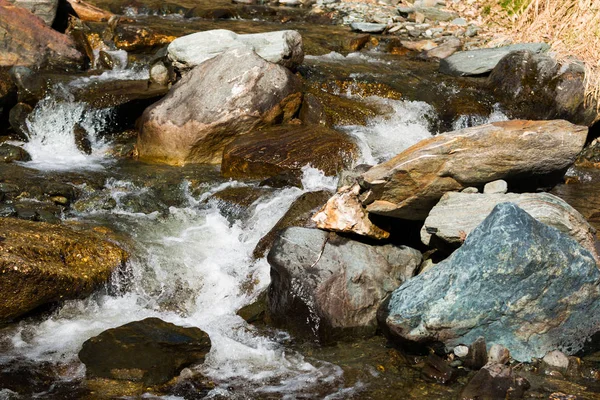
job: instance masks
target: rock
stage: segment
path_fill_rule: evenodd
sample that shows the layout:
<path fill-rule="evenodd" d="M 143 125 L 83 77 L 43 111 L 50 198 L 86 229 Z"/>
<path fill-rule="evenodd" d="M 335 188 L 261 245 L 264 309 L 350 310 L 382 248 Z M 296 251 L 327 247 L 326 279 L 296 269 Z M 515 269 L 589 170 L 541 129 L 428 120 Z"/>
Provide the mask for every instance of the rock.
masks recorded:
<path fill-rule="evenodd" d="M 423 14 L 425 18 L 434 21 L 439 21 L 443 22 L 450 21 L 457 18 L 459 16 L 454 13 L 441 10 L 435 7 L 416 7 L 415 12 Z"/>
<path fill-rule="evenodd" d="M 84 60 L 83 56 L 75 47 L 75 43 L 71 38 L 52 29 L 40 19 L 25 9 L 13 5 L 6 0 L 0 0 L 0 32 L 4 32 L 3 39 L 0 43 L 0 66 L 46 66 L 62 68 L 66 67 L 77 68 L 81 66 Z"/>
<path fill-rule="evenodd" d="M 377 326 L 376 319 L 377 307 L 396 286 L 411 277 L 421 262 L 421 253 L 408 247 L 391 245 L 371 246 L 343 238 L 320 230 L 293 227 L 285 229 L 275 241 L 267 258 L 271 268 L 271 281 L 268 300 L 270 314 L 275 323 L 303 334 L 314 334 L 321 338 L 326 338 L 338 331 L 373 334 Z"/>
<path fill-rule="evenodd" d="M 569 366 L 569 359 L 562 351 L 555 350 L 546 354 L 543 358 L 543 362 L 547 365 L 551 367 L 555 368 L 564 372 L 566 372 Z"/>
<path fill-rule="evenodd" d="M 490 363 L 476 373 L 462 391 L 458 398 L 460 400 L 471 400 L 476 399 L 480 400 L 515 399 L 522 398 L 524 393 L 530 386 L 529 382 L 523 378 L 514 376 L 511 368 L 500 364 L 494 364 Z"/>
<path fill-rule="evenodd" d="M 151 66 L 150 73 L 150 79 L 154 82 L 160 85 L 167 85 L 170 80 L 170 74 L 168 69 L 163 63 L 159 62 Z"/>
<path fill-rule="evenodd" d="M 15 161 L 31 161 L 31 156 L 22 148 L 18 146 L 12 145 L 6 143 L 0 144 L 0 163 L 7 163 Z"/>
<path fill-rule="evenodd" d="M 488 353 L 488 363 L 497 364 L 507 364 L 510 360 L 510 351 L 503 346 L 498 344 L 493 344 Z"/>
<path fill-rule="evenodd" d="M 425 52 L 425 58 L 432 58 L 443 59 L 449 57 L 461 48 L 462 44 L 461 40 L 455 37 L 449 37 L 445 42 L 441 44 L 436 47 L 429 49 Z"/>
<path fill-rule="evenodd" d="M 289 209 L 286 213 L 273 227 L 257 244 L 253 252 L 253 257 L 257 259 L 263 257 L 268 251 L 277 237 L 280 231 L 290 227 L 314 228 L 315 225 L 310 218 L 315 211 L 325 203 L 332 193 L 326 190 L 305 193 L 296 199 L 291 205 Z"/>
<path fill-rule="evenodd" d="M 402 46 L 410 50 L 419 51 L 427 51 L 435 48 L 439 46 L 438 45 L 437 43 L 431 40 L 422 40 L 418 41 L 401 41 Z"/>
<path fill-rule="evenodd" d="M 468 354 L 464 357 L 463 362 L 464 366 L 473 370 L 477 370 L 481 368 L 486 364 L 488 360 L 487 347 L 485 339 L 486 338 L 480 337 L 470 344 Z"/>
<path fill-rule="evenodd" d="M 355 31 L 366 33 L 381 33 L 387 28 L 386 24 L 369 23 L 363 22 L 355 22 L 350 24 L 351 29 Z"/>
<path fill-rule="evenodd" d="M 517 120 L 492 123 L 447 133 L 423 140 L 388 161 L 373 167 L 362 176 L 364 181 L 361 185 L 364 192 L 369 191 L 373 194 L 364 205 L 369 213 L 413 220 L 424 220 L 435 204 L 444 193 L 501 179 L 517 183 L 528 183 L 528 190 L 538 185 L 554 183 L 572 163 L 583 147 L 587 134 L 587 129 L 564 121 L 523 121 Z M 344 219 L 339 215 L 327 215 L 332 219 Z"/>
<path fill-rule="evenodd" d="M 139 53 L 148 52 L 153 52 L 158 48 L 169 44 L 176 39 L 176 36 L 161 33 L 154 29 L 145 26 L 121 24 L 117 24 L 114 30 L 113 42 L 117 49 L 124 50 L 128 52 L 135 52 Z"/>
<path fill-rule="evenodd" d="M 562 118 L 578 124 L 590 126 L 600 119 L 596 106 L 593 101 L 587 104 L 585 98 L 585 71 L 582 65 L 576 62 L 560 64 L 547 54 L 535 54 L 526 51 L 512 52 L 500 60 L 490 75 L 488 81 L 490 87 L 505 109 L 516 117 L 527 115 L 528 118 L 547 119 Z"/>
<path fill-rule="evenodd" d="M 5 322 L 18 317 L 42 305 L 54 302 L 85 297 L 107 281 L 114 269 L 122 265 L 126 259 L 126 254 L 121 248 L 105 239 L 100 233 L 89 231 L 76 231 L 64 226 L 6 218 L 0 218 L 0 289 L 3 294 L 3 300 L 0 304 L 0 321 Z"/>
<path fill-rule="evenodd" d="M 56 16 L 59 1 L 55 0 L 7 0 L 15 5 L 26 9 L 44 21 L 46 25 L 51 26 Z"/>
<path fill-rule="evenodd" d="M 249 133 L 236 138 L 224 149 L 221 170 L 222 176 L 230 178 L 263 178 L 272 177 L 286 171 L 300 171 L 302 167 L 308 165 L 321 170 L 328 176 L 334 176 L 342 170 L 350 167 L 358 155 L 358 147 L 348 135 L 328 128 L 318 126 L 284 125 Z"/>
<path fill-rule="evenodd" d="M 394 292 L 380 314 L 392 334 L 403 339 L 420 343 L 441 342 L 451 348 L 483 336 L 489 344 L 500 344 L 509 348 L 514 359 L 523 362 L 542 357 L 549 351 L 557 348 L 569 353 L 577 353 L 591 335 L 600 329 L 600 289 L 597 285 L 600 274 L 591 254 L 576 242 L 559 231 L 537 221 L 512 203 L 502 203 L 469 235 L 463 246 L 435 267 L 407 281 Z"/>
<path fill-rule="evenodd" d="M 508 189 L 508 185 L 506 181 L 502 180 L 495 180 L 497 181 L 490 182 L 485 184 L 483 191 L 484 194 L 503 194 L 507 193 Z"/>
<path fill-rule="evenodd" d="M 440 72 L 445 74 L 457 76 L 468 76 L 485 74 L 493 70 L 502 58 L 514 51 L 527 50 L 535 53 L 546 52 L 550 47 L 544 43 L 521 43 L 498 48 L 486 49 L 481 49 L 459 52 L 441 60 L 440 65 Z"/>
<path fill-rule="evenodd" d="M 88 155 L 92 154 L 92 145 L 87 132 L 85 128 L 84 128 L 77 122 L 73 127 L 73 134 L 76 146 L 81 152 Z"/>
<path fill-rule="evenodd" d="M 435 354 L 430 354 L 427 358 L 422 372 L 425 378 L 436 382 L 442 384 L 446 384 L 451 382 L 457 375 L 455 370 L 448 365 L 448 363 Z"/>
<path fill-rule="evenodd" d="M 460 346 L 456 346 L 453 350 L 453 352 L 457 357 L 462 358 L 463 358 L 467 356 L 469 352 L 469 350 L 468 346 L 462 345 L 458 345 Z"/>
<path fill-rule="evenodd" d="M 549 193 L 497 194 L 472 194 L 449 192 L 444 195 L 439 202 L 430 212 L 421 231 L 421 239 L 424 244 L 436 246 L 443 244 L 453 247 L 460 246 L 464 240 L 492 211 L 497 204 L 505 202 L 513 202 L 538 221 L 555 228 L 573 238 L 589 251 L 596 260 L 600 261 L 595 248 L 596 236 L 596 230 L 587 222 L 583 216 L 563 200 Z"/>
<path fill-rule="evenodd" d="M 367 212 L 359 198 L 360 185 L 356 184 L 347 190 L 341 190 L 329 199 L 325 205 L 314 215 L 312 219 L 320 229 L 344 233 L 351 233 L 376 239 L 387 239 L 390 235 L 389 230 L 384 229 L 374 224 L 369 217 Z"/>
<path fill-rule="evenodd" d="M 300 82 L 287 68 L 267 62 L 252 52 L 237 49 L 227 52 L 201 64 L 183 77 L 162 100 L 147 108 L 141 118 L 141 128 L 137 143 L 140 160 L 180 165 L 191 163 L 221 163 L 223 148 L 237 136 L 250 132 L 260 125 L 267 125 L 279 121 L 285 122 L 293 116 L 300 104 Z"/>
<path fill-rule="evenodd" d="M 175 39 L 168 47 L 168 57 L 179 70 L 186 70 L 192 68 L 227 51 L 236 49 L 240 50 L 253 51 L 266 61 L 284 66 L 293 69 L 302 63 L 304 56 L 301 36 L 297 31 L 287 30 L 254 34 L 239 35 L 234 32 L 226 30 L 210 30 L 212 31 L 199 32 Z"/>
<path fill-rule="evenodd" d="M 147 318 L 140 321 L 131 322 L 116 328 L 109 329 L 86 341 L 79 353 L 79 358 L 86 366 L 86 377 L 91 378 L 103 378 L 141 382 L 147 385 L 156 385 L 164 383 L 178 375 L 181 370 L 193 364 L 199 364 L 203 362 L 206 354 L 211 350 L 211 343 L 207 334 L 198 328 L 192 327 L 181 327 L 161 320 L 157 318 Z"/>
<path fill-rule="evenodd" d="M 26 123 L 27 116 L 34 110 L 29 104 L 23 103 L 18 103 L 9 111 L 9 122 L 13 130 L 18 137 L 23 140 L 27 141 L 29 137 L 28 129 Z"/>
<path fill-rule="evenodd" d="M 81 21 L 98 22 L 108 21 L 115 15 L 110 12 L 97 7 L 81 0 L 66 0 L 73 9 L 78 17 Z"/>
<path fill-rule="evenodd" d="M 106 50 L 99 51 L 98 61 L 100 65 L 106 69 L 115 70 L 124 70 L 128 65 L 128 55 L 126 51 L 122 50 L 110 51 Z"/>

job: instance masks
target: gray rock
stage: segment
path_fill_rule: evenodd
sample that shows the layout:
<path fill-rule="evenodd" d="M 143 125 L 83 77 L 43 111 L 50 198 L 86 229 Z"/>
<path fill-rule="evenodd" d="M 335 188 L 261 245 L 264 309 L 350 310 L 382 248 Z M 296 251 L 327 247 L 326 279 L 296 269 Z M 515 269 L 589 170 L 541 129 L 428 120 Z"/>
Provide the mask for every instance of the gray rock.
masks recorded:
<path fill-rule="evenodd" d="M 370 23 L 362 22 L 355 22 L 350 25 L 352 30 L 360 32 L 369 33 L 381 33 L 386 29 L 387 25 L 385 24 Z"/>
<path fill-rule="evenodd" d="M 421 343 L 442 342 L 449 348 L 484 337 L 488 344 L 500 344 L 510 349 L 514 359 L 522 361 L 543 357 L 547 352 L 558 348 L 569 354 L 579 351 L 589 337 L 600 329 L 600 273 L 591 254 L 572 239 L 555 229 L 542 224 L 512 203 L 502 203 L 471 233 L 462 247 L 434 268 L 407 281 L 395 291 L 380 313 L 391 333 L 404 339 Z"/>
<path fill-rule="evenodd" d="M 460 346 L 456 346 L 453 350 L 453 352 L 457 357 L 462 358 L 463 358 L 467 356 L 469 352 L 469 350 L 468 346 L 462 345 L 458 345 Z"/>
<path fill-rule="evenodd" d="M 376 328 L 376 314 L 379 304 L 402 282 L 413 276 L 422 259 L 420 252 L 408 247 L 391 245 L 373 246 L 350 240 L 320 230 L 292 227 L 284 230 L 274 243 L 268 255 L 268 260 L 271 266 L 271 283 L 268 300 L 270 313 L 275 322 L 301 334 L 315 334 L 322 338 L 341 330 L 373 334 Z"/>
<path fill-rule="evenodd" d="M 492 211 L 497 204 L 508 202 L 513 202 L 538 221 L 555 228 L 568 235 L 577 241 L 592 254 L 596 261 L 600 260 L 595 248 L 595 235 L 596 231 L 585 219 L 581 214 L 560 198 L 548 193 L 469 194 L 465 193 L 448 192 L 441 198 L 439 203 L 431 210 L 421 231 L 421 238 L 424 244 L 431 245 L 440 241 L 448 245 L 460 245 L 466 236 L 470 234 Z M 431 240 L 434 234 L 437 240 Z"/>
<path fill-rule="evenodd" d="M 510 351 L 503 346 L 498 344 L 493 344 L 488 353 L 488 362 L 494 364 L 505 364 L 509 362 L 510 358 Z"/>
<path fill-rule="evenodd" d="M 201 64 L 185 75 L 163 99 L 146 109 L 141 119 L 141 129 L 137 144 L 140 160 L 180 165 L 191 163 L 221 163 L 223 149 L 235 136 L 249 132 L 258 126 L 288 121 L 300 106 L 301 99 L 299 79 L 286 68 L 266 61 L 247 48 L 229 51 Z"/>
<path fill-rule="evenodd" d="M 507 193 L 508 189 L 508 185 L 506 181 L 502 180 L 496 180 L 485 184 L 483 192 L 485 194 L 503 194 Z"/>
<path fill-rule="evenodd" d="M 30 11 L 35 15 L 42 19 L 48 26 L 51 26 L 56 16 L 59 0 L 7 0 L 10 2 L 18 6 L 26 9 Z"/>
<path fill-rule="evenodd" d="M 451 21 L 450 22 L 451 25 L 461 26 L 465 26 L 467 25 L 467 21 L 463 18 L 456 18 Z"/>
<path fill-rule="evenodd" d="M 493 70 L 500 60 L 511 52 L 523 50 L 528 50 L 535 53 L 545 52 L 549 49 L 549 45 L 542 43 L 524 43 L 522 44 L 516 44 L 498 48 L 484 49 L 480 49 L 468 51 L 458 52 L 444 59 L 440 63 L 440 72 L 445 74 L 457 76 L 464 76 L 479 75 L 487 73 Z"/>
<path fill-rule="evenodd" d="M 563 352 L 556 350 L 550 352 L 543 357 L 543 362 L 549 366 L 560 370 L 567 371 L 569 364 L 569 359 Z"/>
<path fill-rule="evenodd" d="M 168 56 L 174 66 L 182 70 L 192 68 L 228 50 L 239 49 L 253 50 L 261 57 L 267 61 L 293 69 L 302 63 L 304 56 L 301 36 L 297 31 L 289 30 L 252 34 L 239 35 L 231 31 L 220 29 L 194 33 L 175 39 L 168 47 Z"/>
<path fill-rule="evenodd" d="M 434 21 L 450 21 L 458 17 L 458 15 L 454 13 L 441 10 L 437 8 L 433 7 L 415 7 L 415 11 L 420 13 L 424 15 L 428 19 Z"/>

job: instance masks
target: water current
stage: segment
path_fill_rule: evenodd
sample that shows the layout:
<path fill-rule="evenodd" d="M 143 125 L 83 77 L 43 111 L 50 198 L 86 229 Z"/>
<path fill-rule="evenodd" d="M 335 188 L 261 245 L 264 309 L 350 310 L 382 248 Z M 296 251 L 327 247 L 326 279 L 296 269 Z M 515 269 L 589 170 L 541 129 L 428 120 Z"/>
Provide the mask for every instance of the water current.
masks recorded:
<path fill-rule="evenodd" d="M 76 207 L 64 219 L 106 225 L 130 238 L 125 244 L 131 256 L 125 273 L 116 274 L 106 289 L 84 300 L 68 301 L 45 319 L 27 319 L 4 330 L 2 340 L 10 344 L 9 349 L 0 356 L 0 362 L 5 364 L 17 359 L 69 365 L 62 373 L 65 380 L 83 378 L 84 368 L 76 358 L 83 342 L 109 328 L 153 316 L 178 325 L 199 327 L 211 336 L 212 349 L 201 369 L 202 373 L 215 381 L 217 386 L 208 397 L 233 397 L 226 388 L 237 385 L 252 393 L 273 394 L 286 398 L 325 391 L 329 399 L 348 397 L 362 388 L 360 383 L 346 387 L 341 367 L 314 357 L 309 359 L 288 346 L 289 334 L 281 331 L 267 333 L 258 330 L 236 315 L 236 311 L 253 301 L 269 283 L 269 266 L 266 259 L 253 259 L 252 252 L 257 243 L 284 214 L 294 200 L 304 193 L 322 189 L 335 190 L 338 181 L 307 165 L 303 170 L 302 187 L 278 189 L 260 197 L 236 219 L 232 219 L 211 195 L 225 188 L 252 185 L 244 182 L 218 180 L 201 183 L 201 190 L 192 191 L 188 180 L 184 179 L 169 188 L 185 200 L 181 204 L 164 212 L 154 211 L 145 213 L 131 207 L 126 198 L 142 196 L 149 189 L 134 179 L 107 178 L 101 195 L 115 204 L 111 209 Z M 85 85 L 87 81 L 78 80 L 56 89 L 36 106 L 27 123 L 31 138 L 24 146 L 34 159 L 24 165 L 41 170 L 70 170 L 109 171 L 117 162 L 106 154 L 111 144 L 101 134 L 111 122 L 111 109 L 92 110 L 84 103 L 73 101 L 69 91 L 74 85 Z M 434 109 L 424 102 L 369 97 L 367 101 L 385 105 L 389 111 L 386 115 L 372 118 L 366 126 L 343 126 L 338 128 L 354 136 L 363 154 L 358 163 L 371 164 L 385 160 L 411 145 L 431 135 L 429 120 L 436 117 Z M 92 152 L 87 156 L 76 147 L 73 128 L 77 124 L 83 127 L 91 142 Z M 126 70 L 111 73 L 94 79 L 127 79 L 140 74 Z M 486 121 L 465 116 L 456 123 L 461 127 Z M 489 117 L 494 120 L 504 118 L 499 109 Z"/>

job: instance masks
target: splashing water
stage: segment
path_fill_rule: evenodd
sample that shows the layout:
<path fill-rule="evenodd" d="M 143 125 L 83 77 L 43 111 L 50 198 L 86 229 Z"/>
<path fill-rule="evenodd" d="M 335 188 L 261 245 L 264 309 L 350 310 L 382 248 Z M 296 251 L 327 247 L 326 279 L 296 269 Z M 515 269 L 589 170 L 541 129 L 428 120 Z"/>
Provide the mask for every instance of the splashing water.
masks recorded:
<path fill-rule="evenodd" d="M 494 122 L 505 121 L 509 119 L 502 111 L 499 104 L 495 104 L 491 112 L 488 116 L 476 115 L 478 114 L 460 115 L 453 123 L 453 130 L 457 130 L 466 128 L 485 124 Z"/>
<path fill-rule="evenodd" d="M 38 103 L 26 122 L 29 133 L 29 141 L 22 146 L 32 156 L 32 161 L 26 164 L 30 167 L 46 170 L 63 170 L 80 168 L 91 169 L 103 168 L 100 164 L 109 145 L 98 135 L 110 124 L 110 118 L 112 113 L 110 109 L 89 109 L 84 103 L 62 100 L 54 96 L 49 96 Z M 85 131 L 90 142 L 92 151 L 90 155 L 86 155 L 77 147 L 74 130 L 78 124 Z"/>
<path fill-rule="evenodd" d="M 368 164 L 375 164 L 389 159 L 417 142 L 432 136 L 429 127 L 429 121 L 436 116 L 433 107 L 424 102 L 418 101 L 396 100 L 386 99 L 379 97 L 373 96 L 366 98 L 366 100 L 388 108 L 391 112 L 386 115 L 372 118 L 366 126 L 344 126 L 340 128 L 355 137 L 359 146 L 362 156 L 360 162 Z"/>
<path fill-rule="evenodd" d="M 212 348 L 199 372 L 223 385 L 240 384 L 257 392 L 286 394 L 292 399 L 297 392 L 307 393 L 328 385 L 333 393 L 343 389 L 342 368 L 325 362 L 309 361 L 299 354 L 289 350 L 280 342 L 288 336 L 284 333 L 273 338 L 260 335 L 253 326 L 247 324 L 236 313 L 238 309 L 251 302 L 269 283 L 269 266 L 266 259 L 253 260 L 252 252 L 257 243 L 286 211 L 293 200 L 307 191 L 296 188 L 285 188 L 261 198 L 251 205 L 248 219 L 230 222 L 213 202 L 194 199 L 185 207 L 171 208 L 166 216 L 153 215 L 145 218 L 118 210 L 116 214 L 105 210 L 78 214 L 77 219 L 110 220 L 114 230 L 126 231 L 135 240 L 126 281 L 115 274 L 111 291 L 97 294 L 84 300 L 69 301 L 44 322 L 21 322 L 10 334 L 11 349 L 0 357 L 5 362 L 18 356 L 33 360 L 66 363 L 74 361 L 83 342 L 109 328 L 153 316 L 178 325 L 199 327 L 211 336 Z M 337 181 L 310 167 L 305 167 L 302 181 L 309 190 L 324 188 L 334 189 Z M 118 200 L 126 192 L 137 192 L 145 190 L 129 182 L 109 180 L 105 188 L 106 194 Z M 186 185 L 180 185 L 176 190 L 188 191 Z M 216 185 L 209 192 L 213 193 L 224 185 Z M 214 394 L 224 389 L 217 387 Z"/>

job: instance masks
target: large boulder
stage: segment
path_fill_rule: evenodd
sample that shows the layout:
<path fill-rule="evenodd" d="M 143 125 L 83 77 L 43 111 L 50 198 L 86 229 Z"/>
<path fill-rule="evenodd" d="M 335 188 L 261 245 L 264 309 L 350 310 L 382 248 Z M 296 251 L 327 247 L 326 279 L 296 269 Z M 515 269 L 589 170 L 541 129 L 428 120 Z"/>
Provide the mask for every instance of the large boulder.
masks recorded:
<path fill-rule="evenodd" d="M 484 337 L 488 345 L 499 344 L 509 349 L 514 359 L 524 361 L 543 357 L 547 352 L 558 349 L 570 354 L 578 352 L 590 336 L 600 329 L 600 273 L 591 254 L 574 240 L 556 229 L 539 222 L 513 203 L 503 203 L 496 206 L 490 215 L 468 236 L 464 245 L 449 258 L 400 286 L 392 295 L 389 302 L 383 306 L 381 315 L 392 334 L 403 339 L 419 343 L 442 342 L 449 348 L 474 342 L 478 337 Z"/>
<path fill-rule="evenodd" d="M 16 6 L 5 0 L 0 0 L 0 37 L 4 38 L 0 42 L 0 66 L 40 66 L 63 67 L 80 67 L 85 57 L 75 47 L 75 42 L 68 36 L 52 29 L 40 19 L 22 7 Z"/>
<path fill-rule="evenodd" d="M 91 378 L 102 378 L 138 382 L 142 382 L 146 385 L 156 385 L 164 383 L 178 375 L 182 369 L 193 364 L 199 364 L 203 362 L 206 354 L 211 350 L 211 344 L 209 336 L 199 328 L 193 327 L 181 327 L 161 320 L 157 318 L 147 318 L 140 321 L 135 321 L 115 328 L 109 329 L 86 341 L 79 353 L 79 359 L 86 365 L 86 377 Z"/>
<path fill-rule="evenodd" d="M 44 304 L 66 300 L 85 297 L 107 281 L 114 270 L 126 261 L 126 253 L 120 247 L 104 238 L 99 232 L 89 231 L 76 231 L 67 227 L 39 222 L 34 222 L 8 218 L 0 218 L 0 290 L 4 299 L 0 304 L 0 322 L 8 321 L 24 314 Z"/>
<path fill-rule="evenodd" d="M 493 123 L 442 134 L 419 142 L 388 161 L 373 167 L 363 174 L 359 181 L 361 190 L 346 207 L 339 207 L 342 195 L 352 189 L 342 188 L 321 211 L 325 214 L 319 216 L 318 227 L 326 229 L 329 221 L 348 220 L 353 218 L 342 214 L 363 215 L 365 208 L 368 213 L 411 220 L 425 220 L 429 212 L 445 192 L 460 190 L 470 186 L 482 186 L 486 183 L 499 179 L 523 188 L 532 189 L 539 185 L 548 185 L 556 182 L 573 162 L 583 147 L 587 136 L 587 128 L 561 120 L 545 121 L 530 121 L 517 120 Z M 370 236 L 364 232 L 355 233 Z"/>
<path fill-rule="evenodd" d="M 573 123 L 590 126 L 600 119 L 595 102 L 586 103 L 585 92 L 585 70 L 583 64 L 576 62 L 567 62 L 559 63 L 551 56 L 544 54 L 535 54 L 529 51 L 520 51 L 508 54 L 498 62 L 489 77 L 489 85 L 505 109 L 516 118 L 555 119 L 566 119 Z"/>
<path fill-rule="evenodd" d="M 421 238 L 424 244 L 428 245 L 439 246 L 440 242 L 451 247 L 459 247 L 464 240 L 492 211 L 498 203 L 511 202 L 517 205 L 537 220 L 555 228 L 568 235 L 577 241 L 593 255 L 596 261 L 600 261 L 595 247 L 596 237 L 595 239 L 596 230 L 585 219 L 581 214 L 563 200 L 549 193 L 527 193 L 487 194 L 450 192 L 445 194 L 430 212 L 421 231 Z"/>
<path fill-rule="evenodd" d="M 253 51 L 267 61 L 289 68 L 295 68 L 302 63 L 304 56 L 301 36 L 297 31 L 288 30 L 251 34 L 238 34 L 228 30 L 219 29 L 195 33 L 180 37 L 171 42 L 168 47 L 168 57 L 172 62 L 174 66 L 181 70 L 190 69 L 224 52 L 234 49 L 241 49 Z"/>
<path fill-rule="evenodd" d="M 340 333 L 373 333 L 377 327 L 376 316 L 378 306 L 391 291 L 414 274 L 421 261 L 421 254 L 416 250 L 403 246 L 386 245 L 382 246 L 371 246 L 319 230 L 294 227 L 285 229 L 275 241 L 267 257 L 271 270 L 271 282 L 268 295 L 269 312 L 273 321 L 300 335 L 315 335 L 326 340 Z"/>
<path fill-rule="evenodd" d="M 52 24 L 56 16 L 59 2 L 58 0 L 7 0 L 17 6 L 18 6 L 26 9 L 43 20 L 48 26 L 52 26 Z"/>
<path fill-rule="evenodd" d="M 325 175 L 332 176 L 351 166 L 358 156 L 358 147 L 348 135 L 334 130 L 316 125 L 311 126 L 297 125 L 285 125 L 257 131 L 237 137 L 224 149 L 221 170 L 224 177 L 241 178 L 268 178 L 289 171 L 300 171 L 302 167 L 308 164 L 323 171 Z"/>
<path fill-rule="evenodd" d="M 479 75 L 488 73 L 494 69 L 501 59 L 512 52 L 526 50 L 535 53 L 545 52 L 551 47 L 544 43 L 522 43 L 496 48 L 488 48 L 457 52 L 450 56 L 445 58 L 440 61 L 440 72 L 450 75 L 463 76 Z"/>
<path fill-rule="evenodd" d="M 141 119 L 141 126 L 137 147 L 140 160 L 180 165 L 191 163 L 221 163 L 223 148 L 237 136 L 247 133 L 260 126 L 288 120 L 294 115 L 301 103 L 300 82 L 287 68 L 266 61 L 251 51 L 236 48 L 201 64 L 183 77 L 162 100 L 146 109 Z"/>

